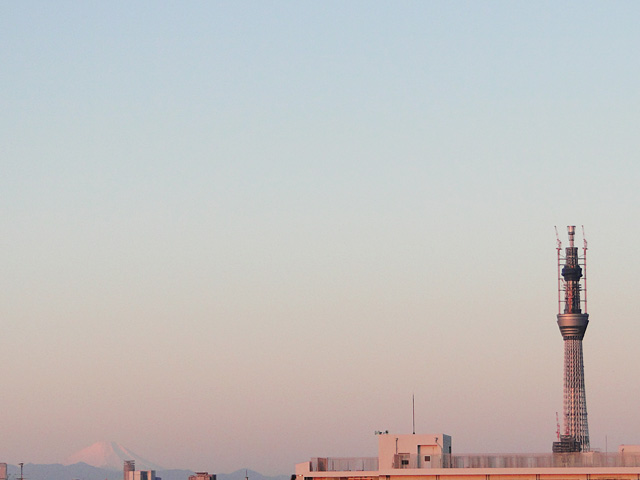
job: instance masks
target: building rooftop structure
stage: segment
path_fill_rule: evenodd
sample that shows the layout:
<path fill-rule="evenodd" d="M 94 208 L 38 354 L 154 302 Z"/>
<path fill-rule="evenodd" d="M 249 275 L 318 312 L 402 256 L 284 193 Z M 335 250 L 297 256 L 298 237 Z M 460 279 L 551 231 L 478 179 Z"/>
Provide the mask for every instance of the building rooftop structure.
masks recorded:
<path fill-rule="evenodd" d="M 594 451 L 586 452 L 527 454 L 453 454 L 451 448 L 452 444 L 451 437 L 444 434 L 426 435 L 406 434 L 402 435 L 384 434 L 379 436 L 378 457 L 313 458 L 309 461 L 296 464 L 296 480 L 492 480 L 593 480 L 640 480 L 640 445 L 621 445 L 617 453 L 605 453 Z"/>

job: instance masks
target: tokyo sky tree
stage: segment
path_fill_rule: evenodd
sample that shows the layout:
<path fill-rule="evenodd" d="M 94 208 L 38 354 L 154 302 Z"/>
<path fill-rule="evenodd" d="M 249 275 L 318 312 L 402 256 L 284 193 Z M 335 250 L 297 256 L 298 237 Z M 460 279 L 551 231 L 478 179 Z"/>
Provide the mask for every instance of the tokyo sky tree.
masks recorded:
<path fill-rule="evenodd" d="M 588 324 L 588 315 L 586 311 L 586 257 L 587 245 L 585 239 L 581 257 L 578 253 L 578 247 L 574 246 L 575 226 L 568 226 L 569 245 L 562 256 L 562 244 L 558 238 L 558 271 L 559 293 L 559 312 L 557 316 L 557 322 L 564 341 L 564 434 L 562 438 L 562 442 L 558 442 L 558 448 L 554 443 L 554 451 L 581 451 L 586 452 L 590 450 L 585 387 L 582 343 Z"/>

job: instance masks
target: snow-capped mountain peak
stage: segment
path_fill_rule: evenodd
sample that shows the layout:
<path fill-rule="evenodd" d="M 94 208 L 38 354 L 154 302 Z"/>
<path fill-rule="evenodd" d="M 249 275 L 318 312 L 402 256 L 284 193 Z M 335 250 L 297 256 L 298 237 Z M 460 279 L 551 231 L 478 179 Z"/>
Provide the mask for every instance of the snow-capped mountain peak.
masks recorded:
<path fill-rule="evenodd" d="M 125 460 L 134 460 L 136 470 L 162 470 L 162 467 L 141 457 L 123 446 L 115 442 L 100 441 L 71 455 L 65 460 L 64 465 L 70 465 L 82 462 L 95 467 L 116 470 L 123 469 L 123 464 Z"/>

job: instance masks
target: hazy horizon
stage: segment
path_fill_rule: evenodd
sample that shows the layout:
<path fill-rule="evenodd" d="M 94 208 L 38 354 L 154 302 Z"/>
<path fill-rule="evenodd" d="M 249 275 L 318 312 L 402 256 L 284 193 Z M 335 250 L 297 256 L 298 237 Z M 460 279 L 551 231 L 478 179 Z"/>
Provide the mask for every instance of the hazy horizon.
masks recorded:
<path fill-rule="evenodd" d="M 58 2 L 24 1 L 0 5 L 0 92 L 2 317 L 3 325 L 0 462 L 51 463 L 98 440 L 115 441 L 166 467 L 225 472 L 247 467 L 267 475 L 293 473 L 294 464 L 319 456 L 375 456 L 375 430 L 410 433 L 414 394 L 417 432 L 452 434 L 454 452 L 548 452 L 556 435 L 556 412 L 562 413 L 563 344 L 557 325 L 555 226 L 566 241 L 566 225 L 584 225 L 589 246 L 588 285 L 590 324 L 583 342 L 591 447 L 640 444 L 640 417 L 633 401 L 640 391 L 634 368 L 640 326 L 637 319 L 640 153 L 639 34 L 639 2 L 334 2 Z"/>

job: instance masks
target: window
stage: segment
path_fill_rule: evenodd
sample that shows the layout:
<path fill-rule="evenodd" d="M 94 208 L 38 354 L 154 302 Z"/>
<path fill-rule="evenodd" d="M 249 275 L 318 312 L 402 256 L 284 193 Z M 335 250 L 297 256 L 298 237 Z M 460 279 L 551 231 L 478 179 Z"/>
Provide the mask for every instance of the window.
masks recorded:
<path fill-rule="evenodd" d="M 424 457 L 424 461 L 426 462 L 430 462 L 431 460 L 430 455 L 425 455 Z"/>

